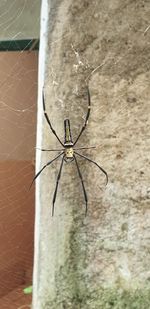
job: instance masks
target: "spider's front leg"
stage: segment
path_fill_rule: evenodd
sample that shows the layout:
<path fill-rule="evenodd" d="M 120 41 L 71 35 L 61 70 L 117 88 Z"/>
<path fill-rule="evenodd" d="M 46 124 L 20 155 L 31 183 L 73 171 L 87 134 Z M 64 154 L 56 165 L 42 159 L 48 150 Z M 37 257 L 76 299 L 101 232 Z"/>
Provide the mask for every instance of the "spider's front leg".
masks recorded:
<path fill-rule="evenodd" d="M 85 129 L 88 122 L 88 119 L 90 115 L 91 104 L 90 93 L 88 86 L 87 87 L 88 104 L 88 108 L 86 116 L 85 121 L 81 130 L 73 145 L 74 147 L 75 145 L 79 139 Z"/>
<path fill-rule="evenodd" d="M 50 120 L 46 111 L 45 101 L 44 92 L 44 88 L 42 94 L 43 103 L 43 107 L 44 115 L 49 126 L 52 132 L 55 136 L 61 145 L 64 147 L 64 146 L 60 139 L 56 133 L 56 132 L 53 128 Z"/>

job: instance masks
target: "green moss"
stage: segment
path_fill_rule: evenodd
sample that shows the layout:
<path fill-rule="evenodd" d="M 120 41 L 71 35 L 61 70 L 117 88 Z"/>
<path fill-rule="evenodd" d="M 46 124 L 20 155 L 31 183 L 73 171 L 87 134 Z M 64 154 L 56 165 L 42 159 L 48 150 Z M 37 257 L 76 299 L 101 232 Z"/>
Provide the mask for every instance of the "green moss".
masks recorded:
<path fill-rule="evenodd" d="M 90 306 L 87 300 L 87 308 L 94 309 L 103 309 L 112 309 L 110 308 L 119 309 L 146 309 L 150 308 L 150 289 L 130 291 L 125 290 L 109 289 L 100 289 L 98 293 L 98 290 L 95 295 L 91 301 L 90 300 L 91 304 Z M 82 308 L 86 308 L 86 305 L 85 307 Z"/>
<path fill-rule="evenodd" d="M 86 231 L 83 233 L 82 229 L 84 229 L 84 223 L 78 220 L 77 216 L 74 216 L 74 221 L 70 230 L 68 243 L 69 244 L 66 262 L 64 266 L 59 269 L 56 275 L 56 287 L 57 301 L 60 303 L 63 298 L 63 308 L 69 308 L 69 304 L 70 302 L 72 304 L 70 308 L 75 308 L 76 309 L 80 308 L 80 304 L 82 304 L 84 296 L 87 290 L 86 283 L 86 279 L 83 271 L 87 268 L 86 261 L 87 252 L 86 237 Z M 69 303 L 67 300 L 69 298 Z"/>
<path fill-rule="evenodd" d="M 143 289 L 139 289 L 127 291 L 128 290 L 120 290 L 116 288 L 110 289 L 112 288 L 108 288 L 106 289 L 100 288 L 93 292 L 87 291 L 83 298 L 70 298 L 62 299 L 62 301 L 56 302 L 57 301 L 52 302 L 48 302 L 41 308 L 44 309 L 99 309 L 149 309 L 150 307 L 150 288 L 145 287 L 147 288 Z"/>
<path fill-rule="evenodd" d="M 88 248 L 87 250 L 86 232 L 85 228 L 83 224 L 80 220 L 74 220 L 69 236 L 68 245 L 69 243 L 67 258 L 65 266 L 61 267 L 58 271 L 56 275 L 56 297 L 54 300 L 46 301 L 46 305 L 43 305 L 42 309 L 150 309 L 150 286 L 149 284 L 141 289 L 134 285 L 130 290 L 125 289 L 124 283 L 119 282 L 112 288 L 103 288 L 100 286 L 95 287 L 95 283 L 89 280 L 88 275 L 85 271 L 87 266 Z"/>
<path fill-rule="evenodd" d="M 66 240 L 68 244 L 66 255 L 67 257 L 65 265 L 59 268 L 56 274 L 55 280 L 56 288 L 56 296 L 54 300 L 47 300 L 41 309 L 150 309 L 150 286 L 149 284 L 141 289 L 136 285 L 134 284 L 132 288 L 127 290 L 122 282 L 118 281 L 115 286 L 108 288 L 104 288 L 100 286 L 95 287 L 95 282 L 89 281 L 88 272 L 84 271 L 87 267 L 88 250 L 87 246 L 86 233 L 86 228 L 81 220 L 79 220 L 75 215 L 71 230 L 69 234 L 69 239 Z"/>
<path fill-rule="evenodd" d="M 121 227 L 122 232 L 127 231 L 128 231 L 128 223 L 126 222 L 124 222 Z"/>

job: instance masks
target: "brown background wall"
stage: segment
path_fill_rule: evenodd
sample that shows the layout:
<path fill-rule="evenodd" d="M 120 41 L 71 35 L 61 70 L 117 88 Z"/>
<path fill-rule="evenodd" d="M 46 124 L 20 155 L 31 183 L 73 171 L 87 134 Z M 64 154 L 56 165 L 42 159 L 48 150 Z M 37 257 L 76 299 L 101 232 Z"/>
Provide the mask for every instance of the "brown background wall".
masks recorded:
<path fill-rule="evenodd" d="M 34 218 L 34 190 L 29 191 L 29 186 L 32 180 L 34 172 L 34 166 L 36 114 L 37 78 L 37 52 L 6 52 L 0 54 L 0 296 L 2 297 L 21 284 L 26 286 L 31 284 L 31 280 L 33 256 L 33 240 Z M 0 308 L 11 308 L 6 304 L 2 304 L 0 299 Z M 15 304 L 13 308 L 17 308 Z"/>

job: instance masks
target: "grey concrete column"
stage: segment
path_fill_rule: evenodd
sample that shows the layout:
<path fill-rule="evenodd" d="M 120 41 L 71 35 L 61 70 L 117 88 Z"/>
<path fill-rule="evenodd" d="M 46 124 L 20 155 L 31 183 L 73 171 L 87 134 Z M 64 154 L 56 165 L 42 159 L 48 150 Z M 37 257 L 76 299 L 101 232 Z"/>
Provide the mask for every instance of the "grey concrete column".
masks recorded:
<path fill-rule="evenodd" d="M 109 176 L 109 183 L 105 188 L 105 176 L 94 164 L 78 158 L 88 197 L 88 213 L 85 218 L 85 206 L 82 188 L 74 162 L 68 164 L 64 164 L 56 200 L 54 217 L 51 217 L 52 201 L 61 160 L 58 160 L 44 170 L 37 181 L 37 208 L 35 242 L 34 300 L 33 304 L 34 309 L 73 309 L 125 308 L 148 309 L 150 305 L 149 273 L 150 257 L 149 247 L 150 211 L 150 161 L 149 157 L 150 147 L 150 91 L 149 82 L 150 78 L 149 27 L 149 3 L 141 1 L 112 1 L 48 0 L 49 11 L 47 26 L 46 66 L 44 82 L 45 99 L 47 112 L 58 135 L 63 142 L 63 122 L 65 118 L 70 118 L 73 138 L 77 137 L 84 122 L 87 109 L 87 101 L 86 84 L 89 84 L 92 107 L 88 127 L 79 141 L 78 146 L 98 146 L 95 150 L 82 150 L 82 154 L 86 155 L 99 164 L 106 170 Z M 41 147 L 49 149 L 62 148 L 50 130 L 42 112 L 42 102 L 39 98 L 39 120 L 43 119 L 38 135 L 42 136 Z M 40 158 L 41 162 L 38 170 L 58 153 L 52 152 L 43 152 Z M 43 47 L 41 41 L 41 53 Z"/>

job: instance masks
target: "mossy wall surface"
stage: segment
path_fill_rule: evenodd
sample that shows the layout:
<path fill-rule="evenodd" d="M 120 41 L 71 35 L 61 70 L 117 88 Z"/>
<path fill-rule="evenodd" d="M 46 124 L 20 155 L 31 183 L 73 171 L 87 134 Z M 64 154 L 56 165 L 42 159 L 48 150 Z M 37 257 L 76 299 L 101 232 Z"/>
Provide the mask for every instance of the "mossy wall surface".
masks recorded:
<path fill-rule="evenodd" d="M 88 82 L 91 95 L 91 112 L 87 129 L 78 142 L 78 146 L 97 146 L 95 150 L 90 149 L 82 152 L 103 167 L 109 175 L 109 183 L 105 188 L 105 176 L 91 163 L 78 159 L 88 196 L 88 214 L 85 218 L 85 206 L 82 188 L 74 162 L 64 165 L 55 206 L 55 216 L 51 218 L 51 208 L 56 179 L 60 165 L 59 160 L 45 171 L 41 176 L 41 224 L 39 228 L 40 237 L 39 248 L 39 262 L 37 278 L 38 282 L 37 309 L 89 308 L 150 309 L 149 269 L 150 261 L 150 241 L 149 237 L 150 221 L 150 105 L 149 101 L 150 97 L 150 54 L 149 50 L 150 38 L 149 18 L 150 10 L 150 2 L 141 0 L 106 0 L 102 1 L 88 0 L 57 0 L 49 2 L 50 10 L 48 27 L 49 35 L 49 40 L 47 48 L 47 65 L 45 85 L 45 98 L 47 111 L 57 133 L 63 142 L 63 122 L 65 118 L 70 118 L 73 138 L 77 137 L 84 122 L 87 109 L 87 99 L 86 86 Z M 43 132 L 43 148 L 62 148 L 50 131 L 45 120 Z M 54 153 L 44 153 L 42 157 L 42 164 L 54 157 Z"/>
<path fill-rule="evenodd" d="M 60 308 L 65 309 L 63 308 L 74 309 L 104 309 L 102 308 L 111 309 L 147 309 L 149 308 L 150 300 L 150 290 L 146 286 L 145 289 L 141 290 L 140 289 L 135 291 L 134 290 L 126 291 L 118 288 L 114 289 L 108 288 L 109 289 L 104 289 L 100 288 L 93 292 L 89 291 L 89 293 L 85 294 L 82 298 L 78 297 L 63 299 L 62 298 L 60 302 L 52 301 L 47 301 L 43 307 L 41 304 L 41 308 L 46 309 L 51 309 L 49 308 L 55 309 Z"/>

